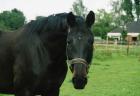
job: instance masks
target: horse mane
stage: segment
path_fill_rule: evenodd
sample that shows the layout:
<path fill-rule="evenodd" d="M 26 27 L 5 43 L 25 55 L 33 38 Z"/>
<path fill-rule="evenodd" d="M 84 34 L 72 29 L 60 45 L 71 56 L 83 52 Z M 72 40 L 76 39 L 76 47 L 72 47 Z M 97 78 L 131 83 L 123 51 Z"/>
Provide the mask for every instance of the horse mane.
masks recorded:
<path fill-rule="evenodd" d="M 42 30 L 42 29 L 47 21 L 47 19 L 48 18 L 44 17 L 43 18 L 35 20 L 30 21 L 27 25 L 24 26 L 24 32 L 30 33 L 28 34 L 28 36 L 31 32 L 32 34 L 37 33 Z"/>
<path fill-rule="evenodd" d="M 65 36 L 61 38 L 66 38 L 67 30 L 68 28 L 66 20 L 67 13 L 60 13 L 62 14 L 51 15 L 47 17 L 43 17 L 39 19 L 35 20 L 33 20 L 24 26 L 19 37 L 17 39 L 18 42 L 16 46 L 17 49 L 23 60 L 24 59 L 28 59 L 23 61 L 31 62 L 30 63 L 29 65 L 28 63 L 25 65 L 29 67 L 30 64 L 33 64 L 34 67 L 35 65 L 34 72 L 38 72 L 35 74 L 39 74 L 41 70 L 39 70 L 40 66 L 44 65 L 46 66 L 52 61 L 48 61 L 51 59 L 47 59 L 45 58 L 49 58 L 48 48 L 48 44 L 46 45 L 42 44 L 47 41 L 42 42 L 42 38 L 46 38 L 45 39 L 49 37 L 50 38 L 52 37 L 56 39 L 57 38 L 59 37 L 60 38 L 59 36 L 55 37 L 56 34 L 60 34 L 58 35 L 64 34 Z M 46 37 L 41 37 L 41 34 L 44 36 Z M 44 33 L 45 35 L 43 35 Z M 37 65 L 39 66 L 36 66 Z M 37 70 L 39 71 L 36 71 Z"/>
<path fill-rule="evenodd" d="M 43 28 L 45 23 L 46 23 L 46 17 L 38 20 L 33 20 L 24 26 L 23 27 L 20 31 L 21 32 L 18 32 L 19 35 L 16 41 L 17 41 L 16 46 L 16 55 L 20 55 L 21 58 L 20 59 L 21 63 L 23 61 L 27 62 L 25 63 L 25 67 L 30 68 L 31 66 L 35 67 L 33 68 L 33 72 L 36 74 L 40 74 L 41 70 L 39 68 L 43 65 L 45 65 L 46 60 L 43 58 L 48 58 L 48 55 L 38 35 L 38 34 L 42 29 Z"/>
<path fill-rule="evenodd" d="M 45 30 L 45 31 L 50 32 L 51 32 L 50 34 L 53 32 L 55 32 L 55 35 L 57 31 L 60 35 L 59 31 L 60 32 L 67 32 L 68 30 L 68 26 L 66 18 L 67 18 L 68 13 L 61 13 L 57 14 L 54 14 L 47 17 L 42 17 L 39 19 L 35 20 L 31 20 L 29 23 L 24 26 L 24 30 L 23 31 L 29 34 L 26 35 L 41 34 L 41 32 Z M 85 23 L 83 22 L 85 22 L 84 18 L 80 16 L 76 16 L 76 22 L 77 26 L 81 27 L 83 23 L 84 25 Z"/>
<path fill-rule="evenodd" d="M 47 17 L 43 17 L 39 19 L 35 20 L 31 20 L 29 23 L 24 26 L 24 30 L 23 31 L 27 33 L 30 33 L 28 35 L 31 33 L 33 33 L 30 35 L 38 33 L 40 34 L 42 31 L 46 30 L 47 31 L 53 31 L 51 32 L 55 31 L 59 31 L 66 28 L 67 22 L 66 24 L 66 19 L 67 13 L 61 13 L 59 14 L 51 15 Z"/>

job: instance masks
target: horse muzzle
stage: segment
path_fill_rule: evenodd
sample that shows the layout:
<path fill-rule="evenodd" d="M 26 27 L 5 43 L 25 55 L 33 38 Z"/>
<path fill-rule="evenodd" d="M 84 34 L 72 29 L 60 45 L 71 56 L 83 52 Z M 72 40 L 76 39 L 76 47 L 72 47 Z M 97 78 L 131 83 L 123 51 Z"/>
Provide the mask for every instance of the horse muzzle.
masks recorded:
<path fill-rule="evenodd" d="M 86 85 L 88 80 L 87 79 L 88 69 L 88 65 L 87 61 L 81 58 L 77 58 L 73 59 L 68 61 L 68 62 L 70 65 L 70 69 L 73 74 L 73 76 L 72 81 L 75 89 L 84 89 L 85 85 Z"/>
<path fill-rule="evenodd" d="M 73 85 L 75 89 L 84 89 L 86 84 L 87 84 L 87 80 L 88 82 L 87 77 L 83 78 L 85 77 L 73 77 L 72 79 Z"/>

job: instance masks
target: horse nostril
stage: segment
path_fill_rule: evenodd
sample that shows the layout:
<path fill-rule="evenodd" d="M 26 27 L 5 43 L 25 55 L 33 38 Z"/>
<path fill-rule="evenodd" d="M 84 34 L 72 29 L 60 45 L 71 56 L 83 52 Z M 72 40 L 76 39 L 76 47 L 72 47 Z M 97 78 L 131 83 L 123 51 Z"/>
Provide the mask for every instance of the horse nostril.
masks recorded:
<path fill-rule="evenodd" d="M 88 80 L 86 77 L 77 78 L 79 77 L 75 78 L 77 77 L 73 77 L 72 80 L 73 83 L 81 83 L 79 82 L 84 83 L 86 84 Z"/>
<path fill-rule="evenodd" d="M 79 89 L 84 89 L 84 88 L 87 83 L 87 78 L 83 77 L 73 77 L 72 80 L 74 87 L 74 88 Z"/>

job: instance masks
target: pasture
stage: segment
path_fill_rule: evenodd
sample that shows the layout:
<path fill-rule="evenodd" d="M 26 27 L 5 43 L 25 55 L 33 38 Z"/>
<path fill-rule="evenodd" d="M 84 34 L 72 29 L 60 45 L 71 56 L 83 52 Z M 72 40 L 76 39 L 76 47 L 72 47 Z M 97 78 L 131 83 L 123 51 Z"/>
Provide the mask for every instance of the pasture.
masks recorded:
<path fill-rule="evenodd" d="M 90 68 L 88 83 L 85 89 L 83 90 L 75 90 L 72 85 L 71 80 L 72 75 L 69 71 L 66 79 L 61 88 L 60 96 L 140 96 L 140 46 L 130 46 L 129 54 L 127 56 L 127 54 L 126 50 L 127 46 L 115 46 L 97 45 L 99 46 L 95 46 L 95 48 L 94 59 Z M 7 95 L 0 95 L 1 96 L 9 96 Z"/>

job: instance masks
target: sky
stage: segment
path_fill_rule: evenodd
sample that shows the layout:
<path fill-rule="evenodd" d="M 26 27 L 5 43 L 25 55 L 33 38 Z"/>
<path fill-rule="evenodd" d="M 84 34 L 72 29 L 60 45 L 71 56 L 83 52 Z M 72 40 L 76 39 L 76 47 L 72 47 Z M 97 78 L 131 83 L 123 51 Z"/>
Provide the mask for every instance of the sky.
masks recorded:
<path fill-rule="evenodd" d="M 75 0 L 0 0 L 0 12 L 1 12 L 5 10 L 10 10 L 14 8 L 16 8 L 22 11 L 27 19 L 27 21 L 30 20 L 35 19 L 36 16 L 47 16 L 53 14 L 66 12 L 70 12 L 72 7 L 73 2 L 77 1 Z M 110 5 L 110 0 L 83 0 L 84 6 L 89 10 L 87 11 L 93 10 L 91 11 L 97 12 L 98 9 L 106 9 L 108 12 L 111 8 Z"/>

